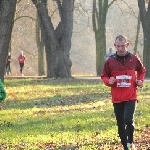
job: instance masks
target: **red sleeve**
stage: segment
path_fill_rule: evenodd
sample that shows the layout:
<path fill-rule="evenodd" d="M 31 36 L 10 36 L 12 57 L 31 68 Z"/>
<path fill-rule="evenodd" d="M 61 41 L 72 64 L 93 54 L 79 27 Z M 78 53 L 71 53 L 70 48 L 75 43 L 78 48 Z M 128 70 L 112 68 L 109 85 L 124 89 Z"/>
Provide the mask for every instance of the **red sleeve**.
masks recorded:
<path fill-rule="evenodd" d="M 19 60 L 20 59 L 20 55 L 17 59 Z"/>
<path fill-rule="evenodd" d="M 109 68 L 109 61 L 106 61 L 104 65 L 104 67 L 102 71 L 101 78 L 106 86 L 113 86 L 109 84 L 109 79 L 111 76 L 111 74 Z"/>
<path fill-rule="evenodd" d="M 141 80 L 143 82 L 145 77 L 146 69 L 141 62 L 139 58 L 138 57 L 137 70 L 137 80 Z"/>

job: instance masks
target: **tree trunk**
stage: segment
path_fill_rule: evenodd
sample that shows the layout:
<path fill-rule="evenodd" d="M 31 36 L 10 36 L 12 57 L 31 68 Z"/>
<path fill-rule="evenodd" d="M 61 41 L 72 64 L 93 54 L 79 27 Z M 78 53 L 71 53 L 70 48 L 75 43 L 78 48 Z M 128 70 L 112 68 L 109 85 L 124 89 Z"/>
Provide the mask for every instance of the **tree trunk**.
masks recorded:
<path fill-rule="evenodd" d="M 38 51 L 38 75 L 40 76 L 45 75 L 44 66 L 44 43 L 42 39 L 42 35 L 41 32 L 39 25 L 40 25 L 38 17 L 38 16 L 37 14 L 36 21 L 36 40 Z"/>
<path fill-rule="evenodd" d="M 116 0 L 111 0 L 113 1 L 109 4 L 108 5 L 108 0 L 102 1 L 104 0 L 93 0 L 93 11 L 92 16 L 93 30 L 95 34 L 96 48 L 96 68 L 97 76 L 100 76 L 101 73 L 103 68 L 104 62 L 105 62 L 104 57 L 106 53 L 106 20 L 108 9 L 113 3 Z"/>
<path fill-rule="evenodd" d="M 11 39 L 11 35 L 14 21 L 14 17 L 16 6 L 16 0 L 1 0 L 0 3 L 0 15 L 1 13 L 0 18 L 0 78 L 3 82 L 4 78 L 4 72 L 6 60 L 6 57 L 8 53 L 9 45 Z"/>
<path fill-rule="evenodd" d="M 97 75 L 98 77 L 101 73 L 103 68 L 104 62 L 104 57 L 106 53 L 106 37 L 105 32 L 106 32 L 104 28 L 103 31 L 102 29 L 100 33 L 98 30 L 95 34 L 96 44 L 96 69 Z"/>
<path fill-rule="evenodd" d="M 139 36 L 140 28 L 140 15 L 139 13 L 138 18 L 137 28 L 135 41 L 134 50 L 134 54 L 138 54 L 137 53 L 139 54 L 139 51 L 137 51 L 138 40 Z"/>
<path fill-rule="evenodd" d="M 146 77 L 150 77 L 150 54 L 149 50 L 150 46 L 150 1 L 148 1 L 148 7 L 146 10 L 145 1 L 146 0 L 138 0 L 138 4 L 140 12 L 140 17 L 142 25 L 144 37 L 144 43 L 143 58 L 143 62 L 147 70 L 146 75 Z"/>
<path fill-rule="evenodd" d="M 61 20 L 56 29 L 54 31 L 53 23 L 52 25 L 51 17 L 48 16 L 48 11 L 46 7 L 43 3 L 43 0 L 39 1 L 35 0 L 32 0 L 32 1 L 35 5 L 37 9 L 38 15 L 39 16 L 41 29 L 44 35 L 44 40 L 46 53 L 47 71 L 47 77 L 50 78 L 54 77 L 58 78 L 58 77 L 62 78 L 66 78 L 71 77 L 71 68 L 72 64 L 70 59 L 69 56 L 71 54 L 69 54 L 71 46 L 71 41 L 73 26 L 73 12 L 74 0 L 63 0 L 62 3 L 58 0 L 57 1 L 60 16 Z"/>

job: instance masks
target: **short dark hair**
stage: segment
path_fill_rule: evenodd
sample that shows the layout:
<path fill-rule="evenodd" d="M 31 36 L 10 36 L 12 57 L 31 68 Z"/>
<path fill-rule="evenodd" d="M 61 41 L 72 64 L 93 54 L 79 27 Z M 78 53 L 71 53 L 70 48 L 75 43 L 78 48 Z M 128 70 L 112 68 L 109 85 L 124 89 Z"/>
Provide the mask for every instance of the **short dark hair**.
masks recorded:
<path fill-rule="evenodd" d="M 127 41 L 127 37 L 123 35 L 118 35 L 115 40 L 116 43 L 117 38 L 120 42 L 121 41 L 124 39 L 126 41 Z"/>

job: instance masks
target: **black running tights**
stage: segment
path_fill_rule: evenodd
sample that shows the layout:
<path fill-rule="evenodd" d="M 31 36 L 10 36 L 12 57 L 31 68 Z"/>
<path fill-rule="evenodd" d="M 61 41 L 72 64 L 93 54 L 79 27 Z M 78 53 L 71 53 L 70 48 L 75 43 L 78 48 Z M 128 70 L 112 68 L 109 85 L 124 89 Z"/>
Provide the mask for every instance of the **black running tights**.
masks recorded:
<path fill-rule="evenodd" d="M 124 149 L 127 149 L 127 143 L 132 143 L 133 141 L 134 125 L 133 119 L 136 105 L 136 100 L 129 100 L 131 101 L 127 101 L 120 103 L 115 103 L 113 104 L 114 108 L 114 112 L 116 117 L 118 129 L 118 133 L 121 140 L 122 144 L 124 147 Z"/>

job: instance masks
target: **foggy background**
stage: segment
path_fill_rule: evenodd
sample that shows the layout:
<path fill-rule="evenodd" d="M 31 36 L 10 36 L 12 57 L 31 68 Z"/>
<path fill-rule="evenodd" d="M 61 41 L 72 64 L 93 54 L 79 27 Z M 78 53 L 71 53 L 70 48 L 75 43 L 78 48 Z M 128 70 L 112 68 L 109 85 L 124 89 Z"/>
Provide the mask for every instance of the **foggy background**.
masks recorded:
<path fill-rule="evenodd" d="M 96 59 L 95 37 L 94 33 L 92 29 L 92 0 L 76 0 L 74 12 L 74 25 L 72 39 L 72 44 L 70 52 L 70 58 L 72 62 L 72 67 L 71 69 L 72 75 L 96 75 L 96 62 L 95 57 Z M 12 61 L 11 65 L 12 71 L 12 75 L 19 75 L 19 64 L 17 59 L 19 55 L 20 51 L 23 51 L 27 59 L 25 63 L 24 72 L 23 70 L 24 75 L 29 75 L 34 76 L 38 75 L 37 57 L 37 47 L 35 39 L 35 28 L 36 10 L 34 6 L 30 0 L 26 0 L 25 2 L 21 1 L 17 6 L 16 17 L 15 15 L 16 20 L 14 24 L 12 35 L 11 43 L 11 49 Z M 113 46 L 115 37 L 120 34 L 126 35 L 128 38 L 130 43 L 129 50 L 131 52 L 133 52 L 134 45 L 136 34 L 138 11 L 139 13 L 138 5 L 136 0 L 126 0 L 125 3 L 121 1 L 118 3 L 115 2 L 108 10 L 106 24 L 106 40 L 107 44 L 106 53 L 110 47 L 114 48 Z M 140 29 L 140 33 L 138 46 L 138 50 L 142 56 L 143 43 L 143 39 L 142 26 Z M 53 16 L 53 23 L 57 25 L 59 20 L 57 11 Z M 49 13 L 55 9 L 55 4 L 53 4 L 49 0 Z"/>

